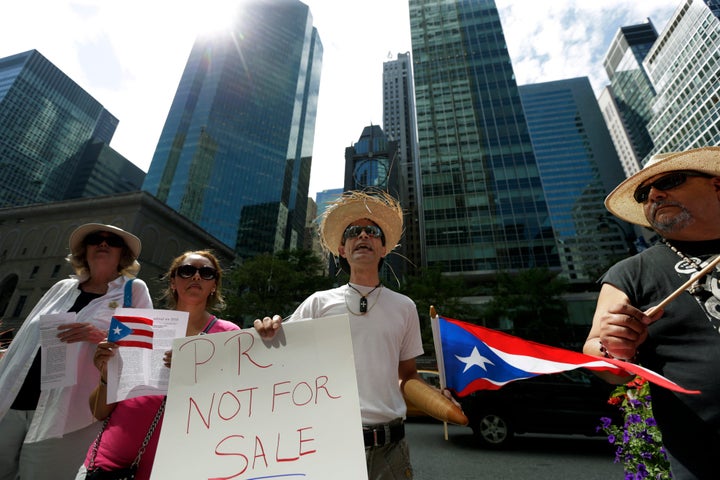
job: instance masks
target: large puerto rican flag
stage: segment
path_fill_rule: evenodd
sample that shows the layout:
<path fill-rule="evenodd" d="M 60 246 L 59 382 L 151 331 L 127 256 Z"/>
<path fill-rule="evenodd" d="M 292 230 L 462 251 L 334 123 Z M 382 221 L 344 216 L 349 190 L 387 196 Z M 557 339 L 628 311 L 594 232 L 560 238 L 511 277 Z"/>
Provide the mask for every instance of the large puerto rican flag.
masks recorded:
<path fill-rule="evenodd" d="M 113 342 L 120 346 L 137 347 L 151 349 L 153 348 L 153 320 L 145 317 L 131 316 L 114 316 L 112 317 L 108 336 L 108 341 Z"/>
<path fill-rule="evenodd" d="M 497 389 L 510 382 L 540 375 L 582 368 L 599 371 L 606 371 L 623 376 L 638 375 L 648 381 L 677 392 L 696 394 L 700 391 L 686 389 L 666 378 L 650 370 L 629 362 L 593 356 L 529 341 L 491 329 L 448 318 L 436 317 L 431 318 L 439 369 L 446 387 L 456 392 L 458 396 L 463 397 L 475 391 Z"/>

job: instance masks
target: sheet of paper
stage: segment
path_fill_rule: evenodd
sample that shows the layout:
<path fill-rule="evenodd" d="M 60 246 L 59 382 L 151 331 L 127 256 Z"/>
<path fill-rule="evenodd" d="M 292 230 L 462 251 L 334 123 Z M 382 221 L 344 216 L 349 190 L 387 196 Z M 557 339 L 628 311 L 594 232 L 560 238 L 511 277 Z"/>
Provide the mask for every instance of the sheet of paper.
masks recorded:
<path fill-rule="evenodd" d="M 253 329 L 178 339 L 173 344 L 173 363 L 167 404 L 151 478 L 176 480 L 288 478 L 367 480 L 363 439 L 353 353 L 348 316 L 341 315 L 285 324 L 271 342 L 264 342 Z"/>
<path fill-rule="evenodd" d="M 58 337 L 58 325 L 76 322 L 76 313 L 72 312 L 41 315 L 39 319 L 39 325 L 41 352 L 41 390 L 48 390 L 54 388 L 61 388 L 77 384 L 77 366 L 79 359 L 80 343 L 64 343 Z"/>
<path fill-rule="evenodd" d="M 118 341 L 119 346 L 114 355 L 108 363 L 108 403 L 116 402 L 124 399 L 147 395 L 163 395 L 167 393 L 170 371 L 163 363 L 164 352 L 171 350 L 173 340 L 186 335 L 189 313 L 173 310 L 117 308 L 114 317 L 122 320 L 139 318 L 151 321 L 151 336 L 148 340 L 148 348 L 133 346 L 122 346 L 123 340 Z M 126 320 L 127 324 L 132 326 L 131 321 Z"/>

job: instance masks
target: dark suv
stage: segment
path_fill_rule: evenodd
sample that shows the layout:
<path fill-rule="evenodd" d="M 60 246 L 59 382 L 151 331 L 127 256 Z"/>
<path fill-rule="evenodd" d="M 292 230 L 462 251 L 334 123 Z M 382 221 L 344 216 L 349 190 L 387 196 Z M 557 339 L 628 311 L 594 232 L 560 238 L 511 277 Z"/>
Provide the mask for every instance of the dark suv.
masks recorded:
<path fill-rule="evenodd" d="M 555 374 L 543 375 L 510 383 L 497 390 L 482 390 L 458 399 L 468 419 L 474 435 L 484 446 L 492 448 L 502 448 L 509 445 L 515 433 L 539 433 L 603 435 L 603 431 L 597 432 L 601 417 L 611 417 L 614 423 L 622 422 L 622 417 L 618 407 L 607 403 L 614 386 L 605 382 L 593 374 L 581 369 L 577 369 Z"/>

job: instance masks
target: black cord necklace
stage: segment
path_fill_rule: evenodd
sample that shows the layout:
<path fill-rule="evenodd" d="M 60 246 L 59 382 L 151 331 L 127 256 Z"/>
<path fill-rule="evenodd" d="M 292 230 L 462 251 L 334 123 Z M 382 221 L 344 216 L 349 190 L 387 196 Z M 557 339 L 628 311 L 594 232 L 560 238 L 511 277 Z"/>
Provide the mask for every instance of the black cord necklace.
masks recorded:
<path fill-rule="evenodd" d="M 366 294 L 363 294 L 356 288 L 349 283 L 347 285 L 352 289 L 358 293 L 361 297 L 360 299 L 359 310 L 361 314 L 367 313 L 368 309 L 368 303 L 367 296 L 371 295 L 377 288 L 381 287 L 382 283 L 379 283 L 371 290 Z"/>
<path fill-rule="evenodd" d="M 702 271 L 703 265 L 694 259 L 686 255 L 678 249 L 667 240 L 665 238 L 661 238 L 662 243 L 664 243 L 668 248 L 685 261 L 688 265 L 692 267 L 697 271 Z M 697 295 L 703 292 L 704 288 L 700 282 L 701 278 L 697 278 L 692 285 L 688 290 L 691 295 Z"/>

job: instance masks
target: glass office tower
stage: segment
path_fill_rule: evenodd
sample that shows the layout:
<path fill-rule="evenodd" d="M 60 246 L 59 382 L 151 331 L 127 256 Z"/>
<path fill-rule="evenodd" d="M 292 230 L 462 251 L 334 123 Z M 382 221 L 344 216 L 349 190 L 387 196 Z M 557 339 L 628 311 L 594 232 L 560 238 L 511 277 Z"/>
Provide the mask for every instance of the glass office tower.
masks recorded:
<path fill-rule="evenodd" d="M 588 77 L 570 79 L 520 86 L 520 92 L 558 247 L 564 277 L 572 283 L 593 283 L 606 268 L 634 250 L 633 227 L 609 215 L 604 206 L 604 199 L 625 177 Z"/>
<path fill-rule="evenodd" d="M 646 23 L 621 27 L 613 39 L 603 62 L 607 75 L 611 82 L 612 103 L 616 108 L 632 148 L 633 161 L 636 165 L 635 172 L 642 160 L 653 148 L 653 143 L 647 130 L 647 126 L 652 117 L 652 105 L 655 95 L 655 91 L 642 65 L 643 60 L 657 39 L 658 35 L 651 21 Z"/>
<path fill-rule="evenodd" d="M 447 272 L 479 277 L 490 277 L 499 271 L 515 271 L 532 267 L 559 269 L 560 264 L 540 176 L 496 5 L 493 0 L 409 0 L 415 82 L 422 202 L 421 228 L 427 266 L 436 266 Z"/>
<path fill-rule="evenodd" d="M 383 62 L 383 128 L 389 139 L 398 142 L 399 184 L 399 200 L 403 208 L 404 216 L 404 235 L 398 251 L 408 260 L 404 265 L 406 271 L 413 273 L 423 264 L 421 256 L 422 251 L 419 233 L 419 206 L 422 202 L 419 192 L 417 137 L 414 85 L 410 52 L 398 54 L 396 60 Z"/>
<path fill-rule="evenodd" d="M 3 183 L 0 193 L 0 208 L 56 201 L 66 199 L 70 190 L 81 180 L 74 175 L 87 147 L 92 141 L 109 143 L 118 124 L 118 120 L 90 95 L 36 50 L 32 50 L 0 59 L 0 177 Z"/>
<path fill-rule="evenodd" d="M 647 127 L 655 147 L 652 153 L 684 150 L 690 148 L 720 145 L 720 0 L 685 0 L 680 5 L 645 58 L 643 65 L 657 93 L 653 106 L 654 115 Z"/>
<path fill-rule="evenodd" d="M 232 29 L 224 34 L 199 38 L 193 47 L 146 178 L 143 188 L 196 223 L 244 257 L 302 246 L 323 48 L 308 6 L 296 0 L 244 1 Z"/>

